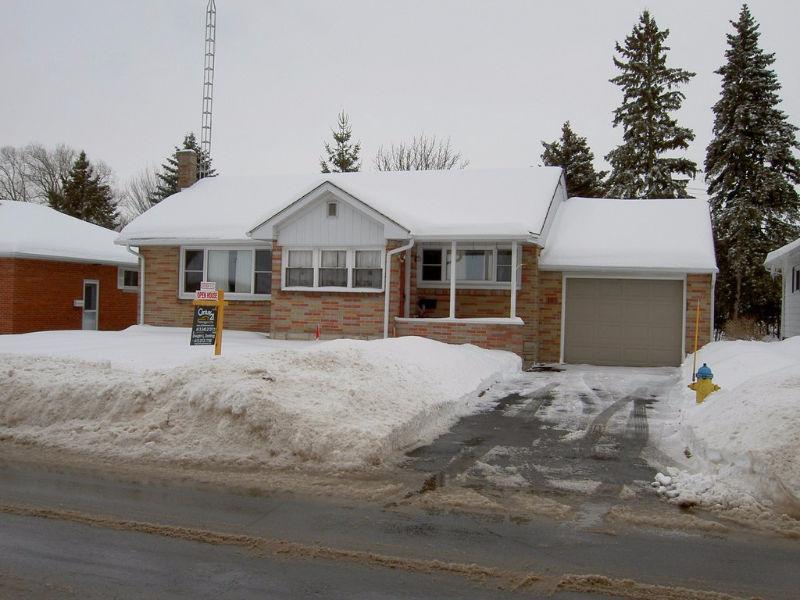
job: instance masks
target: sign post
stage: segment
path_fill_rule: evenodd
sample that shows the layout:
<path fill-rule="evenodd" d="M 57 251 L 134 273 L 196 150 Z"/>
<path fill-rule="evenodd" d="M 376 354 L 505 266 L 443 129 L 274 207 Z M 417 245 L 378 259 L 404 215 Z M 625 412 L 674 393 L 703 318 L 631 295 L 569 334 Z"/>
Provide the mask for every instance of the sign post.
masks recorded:
<path fill-rule="evenodd" d="M 222 335 L 224 323 L 224 311 L 228 303 L 224 299 L 224 291 L 215 289 L 217 285 L 213 282 L 201 282 L 201 288 L 195 292 L 197 298 L 193 301 L 194 311 L 194 316 L 190 341 L 190 345 L 214 345 L 214 356 L 221 356 L 222 344 Z"/>

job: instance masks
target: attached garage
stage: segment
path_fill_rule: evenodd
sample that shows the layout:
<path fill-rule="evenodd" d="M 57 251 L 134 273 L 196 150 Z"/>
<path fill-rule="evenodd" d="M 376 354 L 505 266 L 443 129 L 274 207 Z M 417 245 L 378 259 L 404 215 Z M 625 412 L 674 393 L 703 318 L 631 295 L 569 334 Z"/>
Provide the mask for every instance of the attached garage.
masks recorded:
<path fill-rule="evenodd" d="M 620 366 L 678 366 L 683 357 L 684 307 L 684 279 L 645 279 L 566 277 L 564 289 L 564 334 L 563 345 L 564 361 L 568 363 Z"/>

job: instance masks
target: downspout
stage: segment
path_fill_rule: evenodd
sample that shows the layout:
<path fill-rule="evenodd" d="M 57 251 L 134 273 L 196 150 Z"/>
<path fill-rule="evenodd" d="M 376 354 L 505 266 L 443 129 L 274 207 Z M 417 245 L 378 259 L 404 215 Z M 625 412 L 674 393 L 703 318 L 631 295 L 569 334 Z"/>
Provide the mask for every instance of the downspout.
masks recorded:
<path fill-rule="evenodd" d="M 389 337 L 389 316 L 390 294 L 391 272 L 391 258 L 396 254 L 407 251 L 413 247 L 415 242 L 413 238 L 410 238 L 409 244 L 388 251 L 386 255 L 385 276 L 384 297 L 384 322 L 383 335 L 384 339 Z"/>
<path fill-rule="evenodd" d="M 143 255 L 131 249 L 130 244 L 126 244 L 126 250 L 137 258 L 140 262 L 140 267 L 139 271 L 140 275 L 139 288 L 139 310 L 138 321 L 139 325 L 144 325 L 144 297 L 145 275 L 145 259 Z"/>

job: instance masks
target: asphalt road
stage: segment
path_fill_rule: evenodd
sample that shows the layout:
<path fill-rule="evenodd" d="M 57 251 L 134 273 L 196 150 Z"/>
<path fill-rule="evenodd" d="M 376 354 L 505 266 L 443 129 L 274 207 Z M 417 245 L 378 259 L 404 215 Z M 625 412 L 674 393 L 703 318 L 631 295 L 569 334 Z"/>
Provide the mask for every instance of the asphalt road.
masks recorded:
<path fill-rule="evenodd" d="M 797 541 L 734 533 L 724 535 L 678 532 L 584 528 L 573 522 L 533 519 L 523 522 L 465 514 L 433 513 L 277 495 L 249 496 L 212 489 L 129 481 L 58 470 L 34 470 L 0 463 L 0 597 L 46 598 L 57 597 L 226 597 L 473 598 L 506 597 L 524 593 L 525 597 L 545 597 L 566 573 L 597 574 L 660 585 L 726 592 L 740 597 L 795 598 L 800 587 L 799 553 Z M 426 571 L 425 562 L 435 560 L 539 576 L 542 582 L 511 593 L 512 584 L 497 578 Z M 249 536 L 267 545 L 186 538 L 180 527 L 197 531 Z M 49 507 L 51 518 L 14 514 L 10 507 Z M 162 525 L 145 533 L 129 525 L 134 522 Z M 286 550 L 273 542 L 287 539 L 301 546 Z M 589 595 L 561 593 L 553 598 L 593 598 Z M 103 516 L 99 522 L 83 521 L 73 515 Z M 395 563 L 372 560 L 371 556 L 396 558 Z M 318 548 L 334 549 L 319 555 Z"/>

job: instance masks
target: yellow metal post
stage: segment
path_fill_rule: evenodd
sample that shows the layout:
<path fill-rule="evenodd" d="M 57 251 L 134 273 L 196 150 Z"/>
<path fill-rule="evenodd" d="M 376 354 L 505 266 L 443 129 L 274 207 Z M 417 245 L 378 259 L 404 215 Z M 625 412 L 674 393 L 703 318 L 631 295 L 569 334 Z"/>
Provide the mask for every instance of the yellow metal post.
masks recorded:
<path fill-rule="evenodd" d="M 692 381 L 695 382 L 696 372 L 696 367 L 698 344 L 699 325 L 700 315 L 700 300 L 698 297 L 697 301 L 696 312 L 696 316 L 695 331 L 693 364 L 692 375 Z"/>
<path fill-rule="evenodd" d="M 224 311 L 226 303 L 224 300 L 224 290 L 218 290 L 217 313 L 215 344 L 214 355 L 217 356 L 221 355 L 222 345 L 222 340 L 224 317 Z"/>

